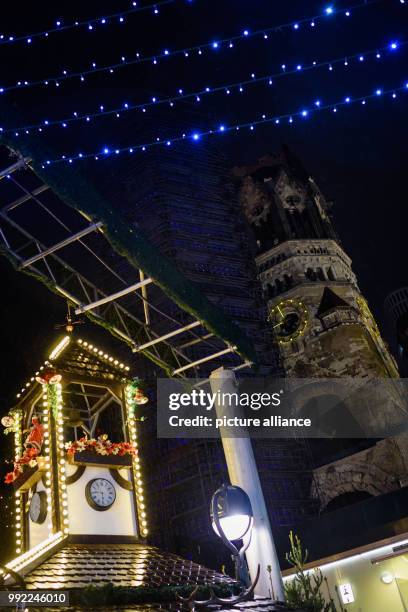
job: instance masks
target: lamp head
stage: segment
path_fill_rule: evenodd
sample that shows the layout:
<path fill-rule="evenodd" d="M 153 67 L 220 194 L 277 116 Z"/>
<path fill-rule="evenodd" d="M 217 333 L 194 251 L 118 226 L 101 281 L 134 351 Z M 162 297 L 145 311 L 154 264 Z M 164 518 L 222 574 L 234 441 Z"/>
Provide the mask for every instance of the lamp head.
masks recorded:
<path fill-rule="evenodd" d="M 211 511 L 212 525 L 215 532 L 219 537 L 222 537 L 220 530 L 229 542 L 242 539 L 248 532 L 252 526 L 253 511 L 249 497 L 244 490 L 237 486 L 229 485 L 223 485 L 214 494 L 211 506 Z"/>

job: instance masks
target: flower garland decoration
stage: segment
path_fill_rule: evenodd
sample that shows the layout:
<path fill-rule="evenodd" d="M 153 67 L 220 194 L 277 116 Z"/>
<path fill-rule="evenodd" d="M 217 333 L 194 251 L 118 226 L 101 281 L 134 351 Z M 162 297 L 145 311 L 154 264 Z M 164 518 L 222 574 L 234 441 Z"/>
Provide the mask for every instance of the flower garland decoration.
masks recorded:
<path fill-rule="evenodd" d="M 32 419 L 32 423 L 30 431 L 24 444 L 25 449 L 21 457 L 17 458 L 14 462 L 14 467 L 13 471 L 6 474 L 4 481 L 7 484 L 11 484 L 23 473 L 25 466 L 32 468 L 34 468 L 38 466 L 37 458 L 41 451 L 44 437 L 44 429 L 38 418 L 34 416 Z M 1 421 L 9 431 L 15 431 L 17 424 L 17 420 L 12 416 L 6 416 Z"/>
<path fill-rule="evenodd" d="M 38 463 L 37 459 L 39 452 L 36 448 L 27 448 L 21 458 L 14 462 L 14 467 L 13 471 L 6 474 L 4 481 L 6 484 L 10 484 L 14 482 L 23 472 L 26 465 L 31 468 L 37 467 Z"/>
<path fill-rule="evenodd" d="M 74 442 L 67 442 L 65 446 L 68 455 L 72 456 L 77 453 L 85 452 L 85 451 L 94 453 L 98 455 L 107 456 L 123 456 L 128 455 L 133 456 L 137 455 L 137 449 L 132 444 L 125 442 L 114 443 L 109 440 L 107 435 L 105 434 L 96 438 L 89 438 L 85 436 Z"/>

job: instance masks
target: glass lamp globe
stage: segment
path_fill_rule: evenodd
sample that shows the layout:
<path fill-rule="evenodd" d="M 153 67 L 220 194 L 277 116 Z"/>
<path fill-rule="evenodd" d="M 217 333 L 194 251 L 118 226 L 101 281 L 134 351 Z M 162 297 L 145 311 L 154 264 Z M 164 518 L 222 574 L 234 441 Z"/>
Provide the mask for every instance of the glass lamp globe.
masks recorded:
<path fill-rule="evenodd" d="M 230 485 L 224 485 L 214 493 L 211 511 L 213 528 L 216 534 L 221 537 L 218 527 L 214 519 L 214 507 L 215 507 L 221 530 L 226 538 L 231 542 L 242 539 L 248 532 L 252 525 L 253 512 L 249 497 L 244 490 L 239 487 Z"/>
<path fill-rule="evenodd" d="M 220 518 L 221 528 L 229 541 L 233 541 L 242 539 L 245 536 L 249 529 L 251 524 L 251 517 L 247 515 L 237 514 L 238 515 L 224 517 Z M 215 532 L 218 536 L 221 536 L 215 523 L 213 521 L 212 525 Z"/>

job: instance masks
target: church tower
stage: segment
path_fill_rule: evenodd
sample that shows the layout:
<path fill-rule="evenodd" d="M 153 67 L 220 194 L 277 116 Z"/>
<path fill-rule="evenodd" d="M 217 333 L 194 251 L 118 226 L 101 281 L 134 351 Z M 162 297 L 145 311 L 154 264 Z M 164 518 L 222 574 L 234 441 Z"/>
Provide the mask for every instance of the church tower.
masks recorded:
<path fill-rule="evenodd" d="M 252 229 L 256 244 L 256 262 L 267 305 L 274 343 L 280 354 L 281 373 L 285 376 L 301 379 L 326 379 L 344 377 L 360 379 L 398 378 L 398 372 L 396 364 L 383 340 L 365 299 L 361 293 L 348 256 L 337 237 L 330 216 L 331 202 L 327 200 L 314 180 L 288 149 L 284 148 L 280 153 L 265 156 L 252 166 L 234 168 L 234 174 L 238 181 L 241 206 Z M 408 472 L 407 440 L 403 436 L 376 442 L 365 439 L 344 440 L 338 432 L 338 439 L 309 440 L 313 473 L 312 497 L 317 498 L 321 511 L 358 501 L 364 496 L 381 495 L 402 486 Z M 350 419 L 355 420 L 356 411 L 365 409 L 360 405 L 350 407 Z"/>
<path fill-rule="evenodd" d="M 351 267 L 351 260 L 342 247 L 337 237 L 330 218 L 331 202 L 327 201 L 315 182 L 286 147 L 280 154 L 264 156 L 256 165 L 234 169 L 234 174 L 241 179 L 240 198 L 244 213 L 253 230 L 257 244 L 256 261 L 259 275 L 268 304 L 269 318 L 280 353 L 282 365 L 286 375 L 299 378 L 314 377 L 398 377 L 396 365 L 383 341 L 366 301 L 359 290 L 356 277 Z"/>

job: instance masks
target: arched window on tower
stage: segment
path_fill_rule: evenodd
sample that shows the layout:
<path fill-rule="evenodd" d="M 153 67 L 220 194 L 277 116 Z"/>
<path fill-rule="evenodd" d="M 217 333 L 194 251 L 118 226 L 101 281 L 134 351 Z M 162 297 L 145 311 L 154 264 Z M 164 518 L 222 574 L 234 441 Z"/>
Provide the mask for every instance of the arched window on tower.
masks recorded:
<path fill-rule="evenodd" d="M 318 280 L 324 281 L 325 279 L 326 281 L 325 276 L 323 271 L 324 270 L 320 267 L 316 269 L 316 273 Z"/>
<path fill-rule="evenodd" d="M 284 280 L 285 288 L 286 290 L 290 289 L 293 285 L 293 276 L 291 275 L 285 274 L 284 276 Z"/>
<path fill-rule="evenodd" d="M 333 268 L 331 266 L 327 269 L 326 274 L 327 272 L 327 278 L 331 281 L 335 281 L 336 279 Z"/>
<path fill-rule="evenodd" d="M 305 276 L 308 280 L 312 281 L 316 281 L 317 279 L 317 277 L 315 271 L 311 268 L 307 268 L 305 272 Z"/>
<path fill-rule="evenodd" d="M 268 298 L 273 298 L 276 294 L 276 288 L 275 284 L 270 284 L 268 283 L 266 287 L 267 287 L 267 294 Z"/>

